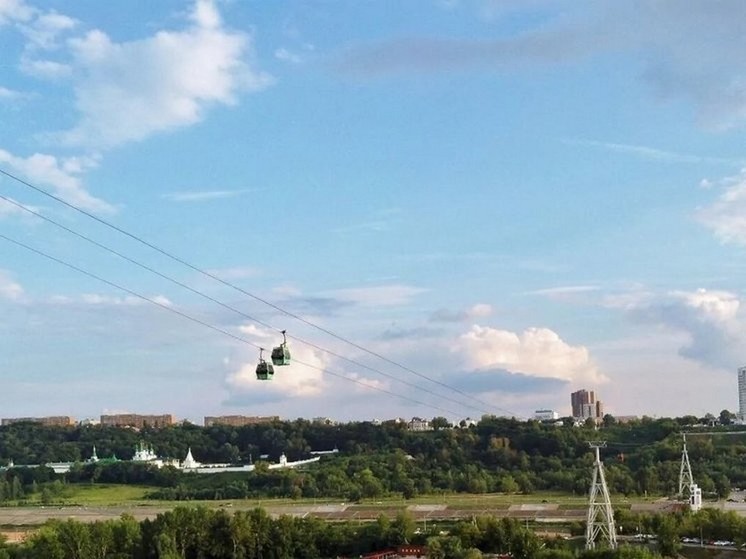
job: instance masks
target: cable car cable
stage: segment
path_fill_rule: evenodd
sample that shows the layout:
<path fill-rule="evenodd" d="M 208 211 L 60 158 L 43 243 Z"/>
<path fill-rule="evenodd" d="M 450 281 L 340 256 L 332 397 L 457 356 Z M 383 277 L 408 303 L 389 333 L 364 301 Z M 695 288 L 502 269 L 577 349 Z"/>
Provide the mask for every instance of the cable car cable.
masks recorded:
<path fill-rule="evenodd" d="M 455 392 L 488 408 L 493 408 L 517 417 L 520 415 L 487 403 L 453 386 L 428 376 L 365 347 L 334 332 L 314 323 L 271 302 L 249 292 L 153 244 L 139 236 L 129 232 L 98 216 L 71 203 L 0 168 L 0 174 L 5 176 L 86 216 L 95 221 L 120 233 L 134 240 L 172 260 L 215 281 L 233 289 L 282 313 L 347 344 L 414 375 Z"/>
<path fill-rule="evenodd" d="M 95 274 L 31 246 L 0 233 L 0 239 L 4 240 L 15 245 L 66 267 L 91 278 L 123 291 L 146 302 L 151 303 L 162 309 L 173 313 L 181 317 L 245 344 L 250 345 L 258 349 L 263 349 L 259 345 L 220 327 L 209 323 L 170 306 L 106 279 Z M 332 376 L 346 380 L 367 388 L 375 390 L 414 403 L 446 413 L 457 418 L 460 414 L 436 405 L 426 403 L 361 381 L 316 365 L 297 360 L 294 361 L 299 364 Z"/>
<path fill-rule="evenodd" d="M 91 238 L 84 234 L 78 232 L 57 221 L 10 198 L 0 194 L 0 199 L 21 209 L 89 243 L 176 285 L 260 325 L 280 333 L 285 332 L 269 324 L 184 283 L 130 257 Z M 399 378 L 395 376 L 332 351 L 298 337 L 288 336 L 298 342 L 360 367 L 434 396 L 473 410 L 489 413 L 481 409 Z"/>

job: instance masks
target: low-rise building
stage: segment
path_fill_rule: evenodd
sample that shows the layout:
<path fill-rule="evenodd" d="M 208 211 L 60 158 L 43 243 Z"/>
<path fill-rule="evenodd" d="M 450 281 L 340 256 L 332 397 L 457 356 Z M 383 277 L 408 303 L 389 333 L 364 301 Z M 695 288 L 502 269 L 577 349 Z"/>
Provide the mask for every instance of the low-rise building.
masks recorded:
<path fill-rule="evenodd" d="M 130 427 L 140 429 L 147 427 L 159 428 L 174 425 L 174 416 L 170 414 L 156 415 L 124 414 L 115 414 L 111 415 L 101 415 L 100 422 L 101 426 L 120 427 Z"/>
<path fill-rule="evenodd" d="M 71 426 L 75 424 L 74 418 L 67 416 L 49 416 L 47 417 L 33 417 L 11 418 L 4 418 L 0 421 L 2 425 L 10 425 L 15 423 L 28 422 L 36 423 L 48 426 Z"/>
<path fill-rule="evenodd" d="M 204 426 L 209 427 L 215 425 L 223 425 L 237 427 L 248 425 L 272 423 L 280 420 L 280 416 L 254 416 L 232 415 L 226 415 L 222 416 L 204 416 Z"/>
<path fill-rule="evenodd" d="M 542 409 L 534 411 L 534 419 L 541 421 L 555 421 L 559 419 L 560 415 L 557 411 L 549 409 Z"/>
<path fill-rule="evenodd" d="M 432 430 L 429 420 L 424 419 L 417 417 L 413 417 L 407 424 L 407 428 L 412 431 L 428 431 Z"/>

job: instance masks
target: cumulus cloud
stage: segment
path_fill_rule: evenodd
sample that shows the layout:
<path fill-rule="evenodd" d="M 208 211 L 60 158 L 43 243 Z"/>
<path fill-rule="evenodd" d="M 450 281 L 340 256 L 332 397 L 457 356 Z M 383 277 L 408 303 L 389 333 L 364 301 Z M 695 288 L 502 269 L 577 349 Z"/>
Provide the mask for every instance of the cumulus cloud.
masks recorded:
<path fill-rule="evenodd" d="M 432 322 L 465 322 L 490 316 L 493 312 L 492 306 L 488 304 L 478 303 L 469 308 L 460 310 L 438 309 L 428 318 Z"/>
<path fill-rule="evenodd" d="M 276 367 L 273 381 L 257 381 L 255 371 L 258 360 L 258 354 L 241 363 L 236 364 L 228 363 L 230 370 L 224 382 L 230 394 L 230 400 L 236 402 L 255 402 L 278 401 L 286 398 L 311 397 L 321 394 L 327 383 L 322 370 L 328 367 L 328 355 L 302 343 L 291 346 L 292 362 L 290 366 Z M 242 334 L 255 341 L 257 345 L 267 346 L 264 356 L 269 361 L 271 348 L 269 342 L 277 337 L 276 333 L 251 325 L 244 325 L 241 329 Z"/>
<path fill-rule="evenodd" d="M 606 380 L 591 358 L 588 349 L 583 346 L 573 346 L 562 340 L 557 333 L 547 328 L 529 328 L 519 334 L 509 331 L 475 325 L 459 338 L 452 350 L 462 355 L 467 366 L 479 370 L 499 368 L 532 376 L 551 378 L 575 382 L 597 383 Z"/>
<path fill-rule="evenodd" d="M 679 354 L 683 357 L 709 365 L 730 368 L 742 361 L 742 350 L 746 341 L 746 319 L 739 295 L 726 291 L 700 289 L 692 292 L 682 291 L 674 291 L 655 297 L 649 297 L 627 308 L 633 319 L 643 322 L 655 324 L 668 329 L 685 333 L 688 339 L 679 349 Z"/>
<path fill-rule="evenodd" d="M 26 158 L 16 156 L 0 148 L 0 162 L 8 166 L 10 170 L 20 175 L 35 185 L 51 187 L 56 195 L 68 202 L 79 207 L 96 212 L 109 213 L 114 212 L 114 207 L 104 201 L 93 196 L 85 190 L 80 176 L 89 169 L 97 165 L 97 160 L 93 158 L 82 158 L 78 157 L 60 158 L 46 154 L 36 153 Z"/>
<path fill-rule="evenodd" d="M 256 91 L 268 86 L 272 80 L 269 75 L 255 68 L 250 36 L 245 33 L 228 30 L 224 25 L 214 4 L 207 0 L 198 0 L 190 16 L 190 25 L 182 31 L 159 31 L 153 37 L 127 42 L 115 42 L 101 30 L 89 31 L 85 36 L 69 39 L 77 105 L 81 118 L 76 126 L 60 134 L 61 139 L 72 145 L 105 148 L 143 139 L 156 133 L 194 124 L 202 120 L 207 109 L 214 105 L 234 105 L 241 91 Z"/>
<path fill-rule="evenodd" d="M 24 289 L 20 284 L 13 280 L 9 272 L 0 269 L 0 298 L 15 301 L 20 300 L 24 294 Z"/>
<path fill-rule="evenodd" d="M 712 231 L 718 239 L 725 243 L 732 243 L 746 245 L 746 169 L 743 169 L 738 175 L 724 179 L 721 183 L 725 188 L 713 203 L 706 207 L 699 210 L 696 214 L 697 219 Z"/>

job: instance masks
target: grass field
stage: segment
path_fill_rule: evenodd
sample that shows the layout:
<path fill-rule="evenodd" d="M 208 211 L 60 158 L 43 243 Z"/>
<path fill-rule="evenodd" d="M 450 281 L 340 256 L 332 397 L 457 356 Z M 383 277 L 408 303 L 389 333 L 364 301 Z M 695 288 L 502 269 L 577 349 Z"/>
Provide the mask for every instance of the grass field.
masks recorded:
<path fill-rule="evenodd" d="M 587 496 L 566 494 L 554 492 L 538 492 L 531 494 L 437 494 L 420 496 L 406 501 L 400 497 L 390 497 L 364 500 L 360 505 L 366 508 L 403 507 L 414 505 L 443 505 L 475 510 L 487 508 L 502 509 L 518 504 L 557 505 L 562 509 L 581 507 L 587 503 Z M 72 505 L 113 506 L 125 504 L 159 506 L 175 506 L 179 502 L 151 500 L 145 497 L 152 487 L 132 485 L 100 484 L 72 484 L 65 487 L 61 495 L 54 497 L 50 505 Z M 288 498 L 271 499 L 262 498 L 258 499 L 211 501 L 201 501 L 208 506 L 224 506 L 228 504 L 247 506 L 293 506 L 354 504 L 340 498 L 334 499 L 303 498 L 295 500 Z M 640 497 L 627 498 L 622 496 L 612 496 L 613 505 L 623 507 L 632 503 L 654 502 L 661 497 L 644 498 Z M 38 492 L 23 500 L 25 504 L 41 505 L 41 496 Z M 198 501 L 188 501 L 194 505 Z"/>
<path fill-rule="evenodd" d="M 42 503 L 40 492 L 27 496 L 22 503 L 8 503 L 13 506 L 19 504 L 40 505 L 44 504 L 55 505 L 69 505 L 73 504 L 88 505 L 115 505 L 129 503 L 155 504 L 157 502 L 145 499 L 145 494 L 153 489 L 149 487 L 133 485 L 99 484 L 94 485 L 82 484 L 73 484 L 65 486 L 60 495 L 53 497 L 49 503 Z"/>

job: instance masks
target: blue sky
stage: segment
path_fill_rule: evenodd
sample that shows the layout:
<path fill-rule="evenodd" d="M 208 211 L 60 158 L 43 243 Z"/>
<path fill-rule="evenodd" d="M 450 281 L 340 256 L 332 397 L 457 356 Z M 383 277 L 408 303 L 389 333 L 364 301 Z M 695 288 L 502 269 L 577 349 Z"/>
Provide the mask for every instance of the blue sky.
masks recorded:
<path fill-rule="evenodd" d="M 570 391 L 595 388 L 611 414 L 671 415 L 737 409 L 735 369 L 746 361 L 746 315 L 743 308 L 746 234 L 746 69 L 744 62 L 746 7 L 741 1 L 692 2 L 684 12 L 676 1 L 615 3 L 478 0 L 395 2 L 163 1 L 155 3 L 0 0 L 0 170 L 0 234 L 109 281 L 105 283 L 0 238 L 0 416 L 68 414 L 80 418 L 118 411 L 165 412 L 200 422 L 203 415 L 244 413 L 348 419 L 446 415 L 455 419 L 489 412 L 528 415 L 540 407 L 568 413 Z M 296 364 L 280 370 L 270 384 L 254 380 L 257 347 L 277 344 L 281 328 L 289 331 Z M 20 183 L 29 183 L 224 280 L 219 283 Z M 24 210 L 20 205 L 161 273 L 157 276 Z"/>

